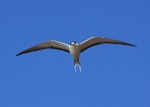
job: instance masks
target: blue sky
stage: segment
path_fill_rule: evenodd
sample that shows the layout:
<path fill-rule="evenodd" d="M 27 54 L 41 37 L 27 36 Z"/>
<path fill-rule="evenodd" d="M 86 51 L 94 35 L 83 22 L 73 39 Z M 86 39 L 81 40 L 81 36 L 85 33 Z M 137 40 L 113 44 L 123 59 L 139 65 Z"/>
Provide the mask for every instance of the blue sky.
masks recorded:
<path fill-rule="evenodd" d="M 75 1 L 67 0 L 27 0 L 23 1 L 17 0 L 6 0 L 4 1 L 0 1 L 0 37 L 1 35 L 0 43 L 1 47 L 0 74 L 0 107 L 150 107 L 150 52 L 149 48 L 150 44 L 150 13 L 150 2 L 147 0 L 73 0 Z M 78 68 L 76 74 L 74 71 L 72 56 L 67 53 L 57 50 L 45 50 L 16 57 L 15 54 L 27 48 L 42 42 L 50 40 L 56 40 L 68 43 L 72 41 L 82 42 L 84 40 L 96 35 L 119 40 L 131 43 L 136 44 L 137 48 L 119 45 L 101 45 L 93 47 L 81 54 L 82 73 L 80 73 Z"/>

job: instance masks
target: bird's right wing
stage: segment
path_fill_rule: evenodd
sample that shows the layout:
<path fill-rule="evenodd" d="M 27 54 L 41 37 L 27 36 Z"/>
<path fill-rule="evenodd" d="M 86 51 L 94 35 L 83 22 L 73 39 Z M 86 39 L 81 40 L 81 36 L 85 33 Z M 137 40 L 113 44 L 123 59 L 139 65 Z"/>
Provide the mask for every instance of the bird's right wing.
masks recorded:
<path fill-rule="evenodd" d="M 45 42 L 32 47 L 21 52 L 16 55 L 16 56 L 20 56 L 19 55 L 31 52 L 39 50 L 51 48 L 54 49 L 62 50 L 68 52 L 69 52 L 69 45 L 64 43 L 53 40 L 47 42 Z"/>
<path fill-rule="evenodd" d="M 79 46 L 80 46 L 80 51 L 82 52 L 88 48 L 89 48 L 96 45 L 101 44 L 107 43 L 108 44 L 119 44 L 124 45 L 135 46 L 135 45 L 127 43 L 127 42 L 120 41 L 107 38 L 101 37 L 92 37 L 88 39 L 82 42 L 81 42 Z"/>

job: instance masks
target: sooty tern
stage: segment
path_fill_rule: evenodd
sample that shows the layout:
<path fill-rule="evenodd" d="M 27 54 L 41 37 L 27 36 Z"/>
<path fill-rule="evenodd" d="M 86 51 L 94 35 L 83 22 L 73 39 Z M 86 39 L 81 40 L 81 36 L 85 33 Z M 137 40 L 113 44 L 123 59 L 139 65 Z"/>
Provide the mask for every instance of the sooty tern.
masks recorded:
<path fill-rule="evenodd" d="M 93 46 L 100 44 L 105 44 L 103 43 L 112 44 L 118 44 L 131 46 L 135 46 L 135 45 L 125 42 L 111 39 L 102 37 L 92 37 L 84 41 L 79 44 L 76 42 L 74 42 L 74 41 L 69 44 L 66 44 L 58 41 L 52 40 L 36 45 L 19 53 L 15 56 L 19 56 L 19 55 L 31 52 L 40 50 L 45 49 L 51 48 L 54 49 L 62 50 L 66 52 L 69 52 L 72 56 L 74 59 L 74 63 L 75 73 L 76 71 L 76 65 L 78 65 L 80 69 L 80 73 L 81 72 L 80 57 L 80 53 Z"/>

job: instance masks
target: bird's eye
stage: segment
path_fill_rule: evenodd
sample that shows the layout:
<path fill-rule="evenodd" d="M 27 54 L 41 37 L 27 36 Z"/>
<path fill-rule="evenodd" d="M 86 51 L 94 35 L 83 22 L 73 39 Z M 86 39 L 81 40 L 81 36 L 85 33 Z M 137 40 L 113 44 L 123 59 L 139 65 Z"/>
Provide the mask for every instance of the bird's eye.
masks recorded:
<path fill-rule="evenodd" d="M 73 42 L 70 43 L 70 45 L 73 45 L 77 43 L 73 41 Z"/>

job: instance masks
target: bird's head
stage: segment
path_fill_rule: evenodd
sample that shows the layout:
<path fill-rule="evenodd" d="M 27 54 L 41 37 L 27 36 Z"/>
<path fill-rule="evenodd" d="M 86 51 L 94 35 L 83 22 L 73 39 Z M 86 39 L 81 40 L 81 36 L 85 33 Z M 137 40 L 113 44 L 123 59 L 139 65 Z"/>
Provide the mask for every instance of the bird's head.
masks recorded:
<path fill-rule="evenodd" d="M 73 41 L 69 44 L 72 45 L 74 45 L 78 43 L 74 41 Z"/>

